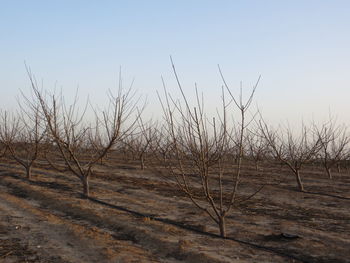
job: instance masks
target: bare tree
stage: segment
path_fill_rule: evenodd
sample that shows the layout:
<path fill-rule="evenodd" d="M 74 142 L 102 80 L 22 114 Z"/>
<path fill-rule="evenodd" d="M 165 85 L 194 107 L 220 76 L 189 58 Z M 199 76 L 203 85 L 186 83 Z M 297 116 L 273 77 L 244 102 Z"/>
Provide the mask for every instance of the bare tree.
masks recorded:
<path fill-rule="evenodd" d="M 285 129 L 274 130 L 271 128 L 269 128 L 265 122 L 261 121 L 260 124 L 261 131 L 269 146 L 271 151 L 275 158 L 280 160 L 283 164 L 287 165 L 294 174 L 300 191 L 304 191 L 304 188 L 300 172 L 303 166 L 307 163 L 312 161 L 316 157 L 318 152 L 320 148 L 319 138 L 312 133 L 303 123 L 302 126 L 300 135 L 296 136 L 294 131 L 289 127 Z"/>
<path fill-rule="evenodd" d="M 349 144 L 350 138 L 347 133 L 346 126 L 337 125 L 332 119 L 327 124 L 323 125 L 321 129 L 318 129 L 315 125 L 316 132 L 319 138 L 321 149 L 319 155 L 322 160 L 323 165 L 328 175 L 329 179 L 332 179 L 332 175 L 331 170 L 333 167 L 337 166 L 339 173 L 341 168 L 339 166 L 341 161 L 346 160 L 348 153 L 346 148 Z"/>
<path fill-rule="evenodd" d="M 152 149 L 153 153 L 157 160 L 159 160 L 165 163 L 172 160 L 173 155 L 172 150 L 173 150 L 173 146 L 172 141 L 167 138 L 167 134 L 169 134 L 167 131 L 165 126 L 160 127 L 162 128 L 156 130 L 154 134 L 155 137 L 152 145 Z"/>
<path fill-rule="evenodd" d="M 206 116 L 203 96 L 199 95 L 196 86 L 196 105 L 191 107 L 184 93 L 177 74 L 174 64 L 172 63 L 173 71 L 177 81 L 182 97 L 181 101 L 176 101 L 167 93 L 164 82 L 165 99 L 161 101 L 167 126 L 168 137 L 170 141 L 167 145 L 171 144 L 173 148 L 176 162 L 165 162 L 164 165 L 168 169 L 175 180 L 178 186 L 187 196 L 197 208 L 206 212 L 209 216 L 218 226 L 222 237 L 226 237 L 226 229 L 225 218 L 232 208 L 237 199 L 238 186 L 240 182 L 242 157 L 243 155 L 243 140 L 246 127 L 245 115 L 252 101 L 258 82 L 256 83 L 248 100 L 244 103 L 241 95 L 239 101 L 233 96 L 220 71 L 222 78 L 231 98 L 230 102 L 226 102 L 224 88 L 222 94 L 222 106 L 217 117 L 209 119 Z M 232 100 L 240 112 L 239 134 L 238 149 L 239 153 L 236 166 L 232 159 L 228 159 L 233 144 L 232 140 L 232 127 L 228 128 L 227 110 Z"/>
<path fill-rule="evenodd" d="M 18 135 L 20 131 L 21 128 L 19 118 L 14 114 L 12 114 L 7 111 L 1 111 L 1 116 L 0 137 L 1 143 L 3 146 L 3 151 L 1 155 L 1 157 L 5 156 L 9 149 L 9 145 L 13 150 L 14 144 L 19 144 L 18 139 Z M 10 152 L 10 156 L 13 158 L 11 154 Z"/>
<path fill-rule="evenodd" d="M 153 147 L 152 146 L 156 138 L 156 132 L 157 128 L 155 123 L 151 122 L 147 124 L 143 124 L 142 118 L 138 118 L 138 129 L 132 134 L 131 134 L 126 138 L 124 143 L 126 144 L 133 157 L 133 160 L 139 160 L 140 164 L 140 169 L 144 171 L 145 167 L 146 157 Z"/>
<path fill-rule="evenodd" d="M 258 171 L 260 162 L 267 158 L 268 146 L 265 139 L 263 137 L 259 132 L 259 128 L 255 131 L 248 131 L 246 137 L 245 136 L 247 149 L 246 149 L 248 157 L 250 157 L 254 162 L 255 166 L 255 170 Z"/>
<path fill-rule="evenodd" d="M 34 78 L 29 71 L 29 76 L 34 93 L 40 105 L 42 115 L 46 122 L 49 138 L 54 144 L 53 146 L 57 148 L 64 163 L 66 169 L 81 180 L 83 188 L 83 193 L 87 198 L 89 195 L 89 179 L 93 171 L 94 166 L 111 150 L 116 143 L 121 141 L 131 130 L 135 125 L 137 118 L 133 119 L 132 116 L 136 106 L 132 101 L 133 95 L 131 87 L 125 92 L 123 92 L 122 85 L 120 76 L 119 90 L 116 96 L 110 93 L 108 107 L 104 110 L 98 110 L 93 107 L 94 117 L 94 122 L 87 121 L 85 117 L 86 111 L 88 103 L 84 111 L 79 111 L 77 95 L 72 104 L 67 105 L 62 95 L 48 94 L 39 90 Z"/>
<path fill-rule="evenodd" d="M 0 130 L 1 141 L 5 144 L 12 158 L 24 168 L 26 173 L 26 177 L 29 181 L 31 178 L 31 171 L 34 164 L 38 157 L 42 145 L 41 143 L 45 135 L 46 131 L 42 124 L 42 120 L 40 117 L 38 105 L 20 105 L 21 111 L 16 115 L 10 116 L 7 112 L 3 112 L 1 117 L 3 125 Z"/>

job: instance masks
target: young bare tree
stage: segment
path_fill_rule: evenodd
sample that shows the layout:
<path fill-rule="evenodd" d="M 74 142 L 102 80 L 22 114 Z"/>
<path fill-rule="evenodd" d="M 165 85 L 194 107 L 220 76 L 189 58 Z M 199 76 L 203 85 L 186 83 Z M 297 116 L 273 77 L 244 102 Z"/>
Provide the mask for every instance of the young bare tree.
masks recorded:
<path fill-rule="evenodd" d="M 157 149 L 159 138 L 158 127 L 158 123 L 151 120 L 146 123 L 145 123 L 141 117 L 138 121 L 142 136 L 141 141 L 141 147 L 138 147 L 142 150 L 140 151 L 139 152 L 139 157 L 141 161 L 141 169 L 145 169 L 145 159 L 147 155 L 149 159 L 156 157 L 155 156 L 155 152 Z"/>
<path fill-rule="evenodd" d="M 294 131 L 289 127 L 285 129 L 274 130 L 268 127 L 267 124 L 261 121 L 260 126 L 261 131 L 269 146 L 272 154 L 275 158 L 279 160 L 288 167 L 289 167 L 295 176 L 299 190 L 303 192 L 304 188 L 300 172 L 303 166 L 304 165 L 314 160 L 317 155 L 320 148 L 320 143 L 319 138 L 312 133 L 303 123 L 301 128 L 301 132 L 299 136 L 295 135 Z"/>
<path fill-rule="evenodd" d="M 266 141 L 260 133 L 258 128 L 256 131 L 248 131 L 246 137 L 245 136 L 246 140 L 247 147 L 246 152 L 247 150 L 247 156 L 253 160 L 255 165 L 255 170 L 258 171 L 260 162 L 267 158 L 268 146 L 266 142 Z"/>
<path fill-rule="evenodd" d="M 26 105 L 27 107 L 20 105 L 21 111 L 16 115 L 10 116 L 7 112 L 3 112 L 1 117 L 3 125 L 0 130 L 0 134 L 1 140 L 10 154 L 11 157 L 25 169 L 26 177 L 29 181 L 31 178 L 31 171 L 34 164 L 38 157 L 42 145 L 41 143 L 45 135 L 46 131 L 42 124 L 42 120 L 40 117 L 38 105 Z"/>
<path fill-rule="evenodd" d="M 173 146 L 172 142 L 167 137 L 167 132 L 166 127 L 162 126 L 161 128 L 156 130 L 154 134 L 155 138 L 152 145 L 151 144 L 152 151 L 157 160 L 159 160 L 166 164 L 167 161 L 171 161 L 173 154 L 172 155 Z"/>
<path fill-rule="evenodd" d="M 57 148 L 67 170 L 80 179 L 82 183 L 84 196 L 89 197 L 89 179 L 93 171 L 94 166 L 110 151 L 117 142 L 119 142 L 129 133 L 136 123 L 137 117 L 133 118 L 133 114 L 136 106 L 132 101 L 133 95 L 131 87 L 123 93 L 122 85 L 120 76 L 119 90 L 116 96 L 110 93 L 108 107 L 104 110 L 98 110 L 93 108 L 94 115 L 93 122 L 85 120 L 86 109 L 79 112 L 77 95 L 72 104 L 67 105 L 62 94 L 58 96 L 54 94 L 46 94 L 38 89 L 38 87 L 33 76 L 29 72 L 29 78 L 35 95 L 41 108 L 41 113 L 46 122 L 49 137 L 49 141 L 53 142 L 53 148 Z"/>
<path fill-rule="evenodd" d="M 1 120 L 0 133 L 0 140 L 3 147 L 2 157 L 6 155 L 7 158 L 7 152 L 9 152 L 9 146 L 10 144 L 13 149 L 13 145 L 17 143 L 17 138 L 21 128 L 20 126 L 19 117 L 14 114 L 7 111 L 1 111 L 0 116 Z M 10 157 L 12 157 L 10 152 Z"/>
<path fill-rule="evenodd" d="M 124 142 L 126 144 L 127 148 L 131 153 L 133 160 L 138 160 L 140 163 L 140 170 L 144 170 L 146 166 L 145 161 L 146 163 L 146 157 L 152 148 L 152 145 L 156 137 L 156 124 L 152 123 L 144 124 L 141 118 L 139 118 L 138 123 L 138 129 L 132 134 L 127 137 Z"/>
<path fill-rule="evenodd" d="M 342 125 L 337 126 L 334 120 L 330 120 L 327 124 L 323 125 L 321 129 L 318 129 L 315 125 L 316 132 L 320 142 L 321 148 L 319 155 L 322 160 L 323 165 L 328 175 L 329 179 L 332 179 L 331 169 L 337 166 L 339 172 L 339 166 L 341 161 L 346 160 L 348 155 L 347 148 L 350 142 L 350 138 L 347 133 L 346 127 Z"/>
<path fill-rule="evenodd" d="M 229 157 L 232 145 L 232 126 L 230 129 L 227 114 L 227 110 L 231 101 L 226 102 L 224 88 L 222 94 L 222 105 L 219 116 L 209 119 L 207 118 L 204 106 L 204 101 L 203 97 L 199 95 L 196 87 L 196 103 L 194 107 L 190 107 L 189 102 L 184 93 L 177 74 L 174 64 L 172 63 L 173 71 L 182 97 L 180 101 L 175 101 L 166 91 L 164 80 L 165 100 L 161 101 L 167 126 L 167 135 L 173 148 L 176 163 L 167 161 L 163 164 L 170 172 L 177 184 L 180 190 L 184 192 L 196 207 L 205 212 L 218 225 L 221 237 L 226 237 L 226 228 L 225 219 L 237 200 L 238 187 L 240 182 L 242 157 L 243 155 L 243 140 L 246 127 L 245 115 L 252 101 L 258 82 L 256 83 L 248 100 L 244 103 L 241 95 L 239 101 L 234 98 L 221 73 L 222 78 L 232 100 L 240 113 L 238 150 L 239 154 L 236 165 Z"/>

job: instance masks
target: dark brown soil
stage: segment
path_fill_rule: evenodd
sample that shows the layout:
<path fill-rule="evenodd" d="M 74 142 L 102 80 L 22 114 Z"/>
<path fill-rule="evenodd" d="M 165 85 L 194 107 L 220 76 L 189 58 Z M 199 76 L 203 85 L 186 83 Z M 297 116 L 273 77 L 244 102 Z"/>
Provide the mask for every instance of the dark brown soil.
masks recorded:
<path fill-rule="evenodd" d="M 333 181 L 328 179 L 322 170 L 309 168 L 302 174 L 307 192 L 302 193 L 297 190 L 294 178 L 287 169 L 277 166 L 263 167 L 258 173 L 248 165 L 244 169 L 239 194 L 239 200 L 243 200 L 264 184 L 263 189 L 252 198 L 235 206 L 227 218 L 228 239 L 224 240 L 217 237 L 218 229 L 214 222 L 203 212 L 198 210 L 177 187 L 175 183 L 159 173 L 150 170 L 140 171 L 136 165 L 126 164 L 99 166 L 90 182 L 93 199 L 89 200 L 82 198 L 80 181 L 72 175 L 60 173 L 42 165 L 34 169 L 32 181 L 26 180 L 20 167 L 11 162 L 0 164 L 0 262 L 258 262 L 350 262 L 350 177 L 349 173 L 335 174 Z"/>

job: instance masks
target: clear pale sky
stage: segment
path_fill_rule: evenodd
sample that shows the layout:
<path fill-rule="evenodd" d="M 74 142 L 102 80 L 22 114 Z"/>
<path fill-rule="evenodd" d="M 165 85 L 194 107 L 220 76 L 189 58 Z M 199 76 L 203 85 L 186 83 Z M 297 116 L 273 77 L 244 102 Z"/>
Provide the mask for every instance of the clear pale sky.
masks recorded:
<path fill-rule="evenodd" d="M 193 94 L 195 81 L 203 92 L 210 107 L 220 95 L 221 80 L 216 67 L 219 63 L 233 91 L 237 94 L 240 80 L 247 89 L 254 83 L 261 73 L 262 78 L 256 94 L 255 101 L 267 119 L 274 122 L 282 121 L 321 120 L 326 118 L 329 111 L 341 121 L 350 125 L 350 1 L 303 0 L 277 1 L 262 0 L 222 1 L 189 0 L 165 1 L 87 1 L 29 1 L 9 0 L 0 2 L 0 109 L 12 108 L 20 89 L 28 93 L 29 83 L 24 64 L 24 60 L 30 66 L 37 79 L 43 81 L 45 89 L 61 88 L 67 98 L 72 96 L 78 85 L 82 98 L 88 93 L 95 104 L 104 103 L 107 90 L 116 88 L 119 69 L 121 65 L 125 84 L 135 78 L 134 89 L 148 97 L 149 105 L 147 113 L 156 116 L 159 109 L 155 90 L 162 90 L 160 75 L 164 75 L 169 91 L 176 93 L 176 87 L 171 69 L 169 55 L 173 56 L 179 74 L 187 94 Z"/>

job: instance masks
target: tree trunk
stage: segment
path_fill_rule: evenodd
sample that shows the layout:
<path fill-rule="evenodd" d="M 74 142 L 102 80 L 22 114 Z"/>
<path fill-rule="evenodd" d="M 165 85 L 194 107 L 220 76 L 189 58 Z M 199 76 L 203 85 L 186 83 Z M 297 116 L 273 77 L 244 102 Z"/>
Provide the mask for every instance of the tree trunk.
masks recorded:
<path fill-rule="evenodd" d="M 258 171 L 259 169 L 259 164 L 257 160 L 255 163 L 255 170 Z"/>
<path fill-rule="evenodd" d="M 301 182 L 300 171 L 298 170 L 296 170 L 295 173 L 298 186 L 299 190 L 302 192 L 304 192 L 304 189 L 302 181 Z"/>
<path fill-rule="evenodd" d="M 226 232 L 225 217 L 223 216 L 222 215 L 219 219 L 219 226 L 220 232 L 220 236 L 224 238 L 226 237 Z"/>
<path fill-rule="evenodd" d="M 327 167 L 326 166 L 326 171 L 329 179 L 332 179 L 331 168 Z"/>
<path fill-rule="evenodd" d="M 26 178 L 29 180 L 31 180 L 31 166 L 27 166 L 29 167 L 25 167 L 26 173 Z"/>
<path fill-rule="evenodd" d="M 90 193 L 89 185 L 88 176 L 83 176 L 85 177 L 81 177 L 83 178 L 81 179 L 83 184 L 83 194 L 85 197 L 89 197 Z"/>
<path fill-rule="evenodd" d="M 141 164 L 141 170 L 144 170 L 145 168 L 144 156 L 142 154 L 140 158 Z"/>
<path fill-rule="evenodd" d="M 340 163 L 337 163 L 337 170 L 339 174 L 341 172 Z"/>
<path fill-rule="evenodd" d="M 124 150 L 123 149 L 122 153 L 124 161 L 127 161 L 128 159 L 128 155 L 126 151 Z"/>

